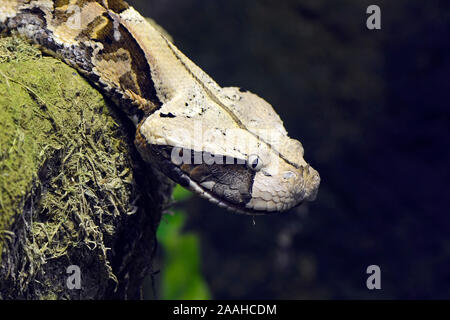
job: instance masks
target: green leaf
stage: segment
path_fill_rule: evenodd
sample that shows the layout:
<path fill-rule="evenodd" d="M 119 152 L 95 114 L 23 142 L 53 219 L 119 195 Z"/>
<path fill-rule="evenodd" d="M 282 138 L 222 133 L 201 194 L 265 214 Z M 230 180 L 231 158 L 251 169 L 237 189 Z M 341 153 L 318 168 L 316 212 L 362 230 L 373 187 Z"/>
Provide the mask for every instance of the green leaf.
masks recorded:
<path fill-rule="evenodd" d="M 162 268 L 161 298 L 171 300 L 185 299 L 186 300 L 201 300 L 210 299 L 211 295 L 208 286 L 201 273 L 201 264 L 200 243 L 198 235 L 192 232 L 186 233 L 182 233 L 182 229 L 185 223 L 186 217 L 185 213 L 180 210 L 176 210 L 173 215 L 165 215 L 162 220 L 157 232 L 157 238 L 164 251 L 164 264 Z"/>
<path fill-rule="evenodd" d="M 184 201 L 192 197 L 192 192 L 184 188 L 179 185 L 176 185 L 173 191 L 173 199 L 176 201 Z"/>

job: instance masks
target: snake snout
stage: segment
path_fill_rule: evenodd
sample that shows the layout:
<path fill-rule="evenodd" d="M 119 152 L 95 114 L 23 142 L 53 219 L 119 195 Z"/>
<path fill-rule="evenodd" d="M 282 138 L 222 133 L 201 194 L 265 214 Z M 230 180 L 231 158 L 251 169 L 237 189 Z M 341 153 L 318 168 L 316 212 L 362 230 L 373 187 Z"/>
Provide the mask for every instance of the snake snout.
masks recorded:
<path fill-rule="evenodd" d="M 305 194 L 304 199 L 307 201 L 314 201 L 317 195 L 320 184 L 321 179 L 319 173 L 308 164 L 303 170 L 304 188 Z"/>

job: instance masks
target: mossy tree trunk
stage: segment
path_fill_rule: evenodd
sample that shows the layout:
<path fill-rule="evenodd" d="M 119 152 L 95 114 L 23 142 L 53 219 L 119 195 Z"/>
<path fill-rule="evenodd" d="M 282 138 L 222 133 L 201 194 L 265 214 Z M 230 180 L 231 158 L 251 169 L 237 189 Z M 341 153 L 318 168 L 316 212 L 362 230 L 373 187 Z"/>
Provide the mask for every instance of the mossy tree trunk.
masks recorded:
<path fill-rule="evenodd" d="M 171 192 L 171 184 L 150 167 L 142 162 L 133 145 L 134 127 L 74 70 L 57 59 L 42 56 L 40 51 L 18 38 L 0 38 L 0 299 L 140 299 L 143 280 L 151 270 L 152 258 L 156 244 L 155 236 L 161 213 L 168 203 Z M 72 265 L 78 266 L 81 272 L 81 289 L 69 289 L 67 268 Z"/>

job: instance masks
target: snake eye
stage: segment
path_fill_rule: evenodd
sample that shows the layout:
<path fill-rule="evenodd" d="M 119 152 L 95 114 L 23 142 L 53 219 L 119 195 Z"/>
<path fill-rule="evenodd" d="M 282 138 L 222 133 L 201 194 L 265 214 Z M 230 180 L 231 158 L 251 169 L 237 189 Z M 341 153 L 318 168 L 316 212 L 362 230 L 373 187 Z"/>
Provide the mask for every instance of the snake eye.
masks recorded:
<path fill-rule="evenodd" d="M 258 171 L 261 169 L 263 164 L 260 158 L 256 155 L 250 155 L 247 162 L 247 166 L 252 170 L 257 172 Z"/>

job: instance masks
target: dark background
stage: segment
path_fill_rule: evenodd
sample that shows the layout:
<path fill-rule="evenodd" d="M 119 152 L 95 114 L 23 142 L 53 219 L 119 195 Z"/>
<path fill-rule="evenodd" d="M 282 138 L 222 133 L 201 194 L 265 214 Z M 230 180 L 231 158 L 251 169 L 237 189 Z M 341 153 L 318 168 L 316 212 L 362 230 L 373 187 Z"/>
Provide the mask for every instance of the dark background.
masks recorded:
<path fill-rule="evenodd" d="M 222 86 L 241 86 L 263 97 L 272 104 L 283 120 L 291 136 L 300 140 L 305 147 L 305 158 L 321 175 L 322 181 L 317 200 L 287 213 L 256 218 L 254 226 L 250 217 L 231 214 L 196 197 L 187 204 L 188 230 L 195 230 L 202 239 L 202 270 L 215 299 L 380 298 L 450 298 L 450 221 L 447 199 L 449 195 L 450 61 L 450 2 L 443 1 L 280 0 L 276 1 L 228 0 L 135 0 L 130 2 L 143 14 L 153 18 L 172 35 L 177 46 Z M 371 31 L 366 28 L 366 8 L 371 4 L 380 5 L 382 13 L 382 30 Z M 369 291 L 366 287 L 366 267 L 373 264 L 379 265 L 382 273 L 382 290 Z"/>

